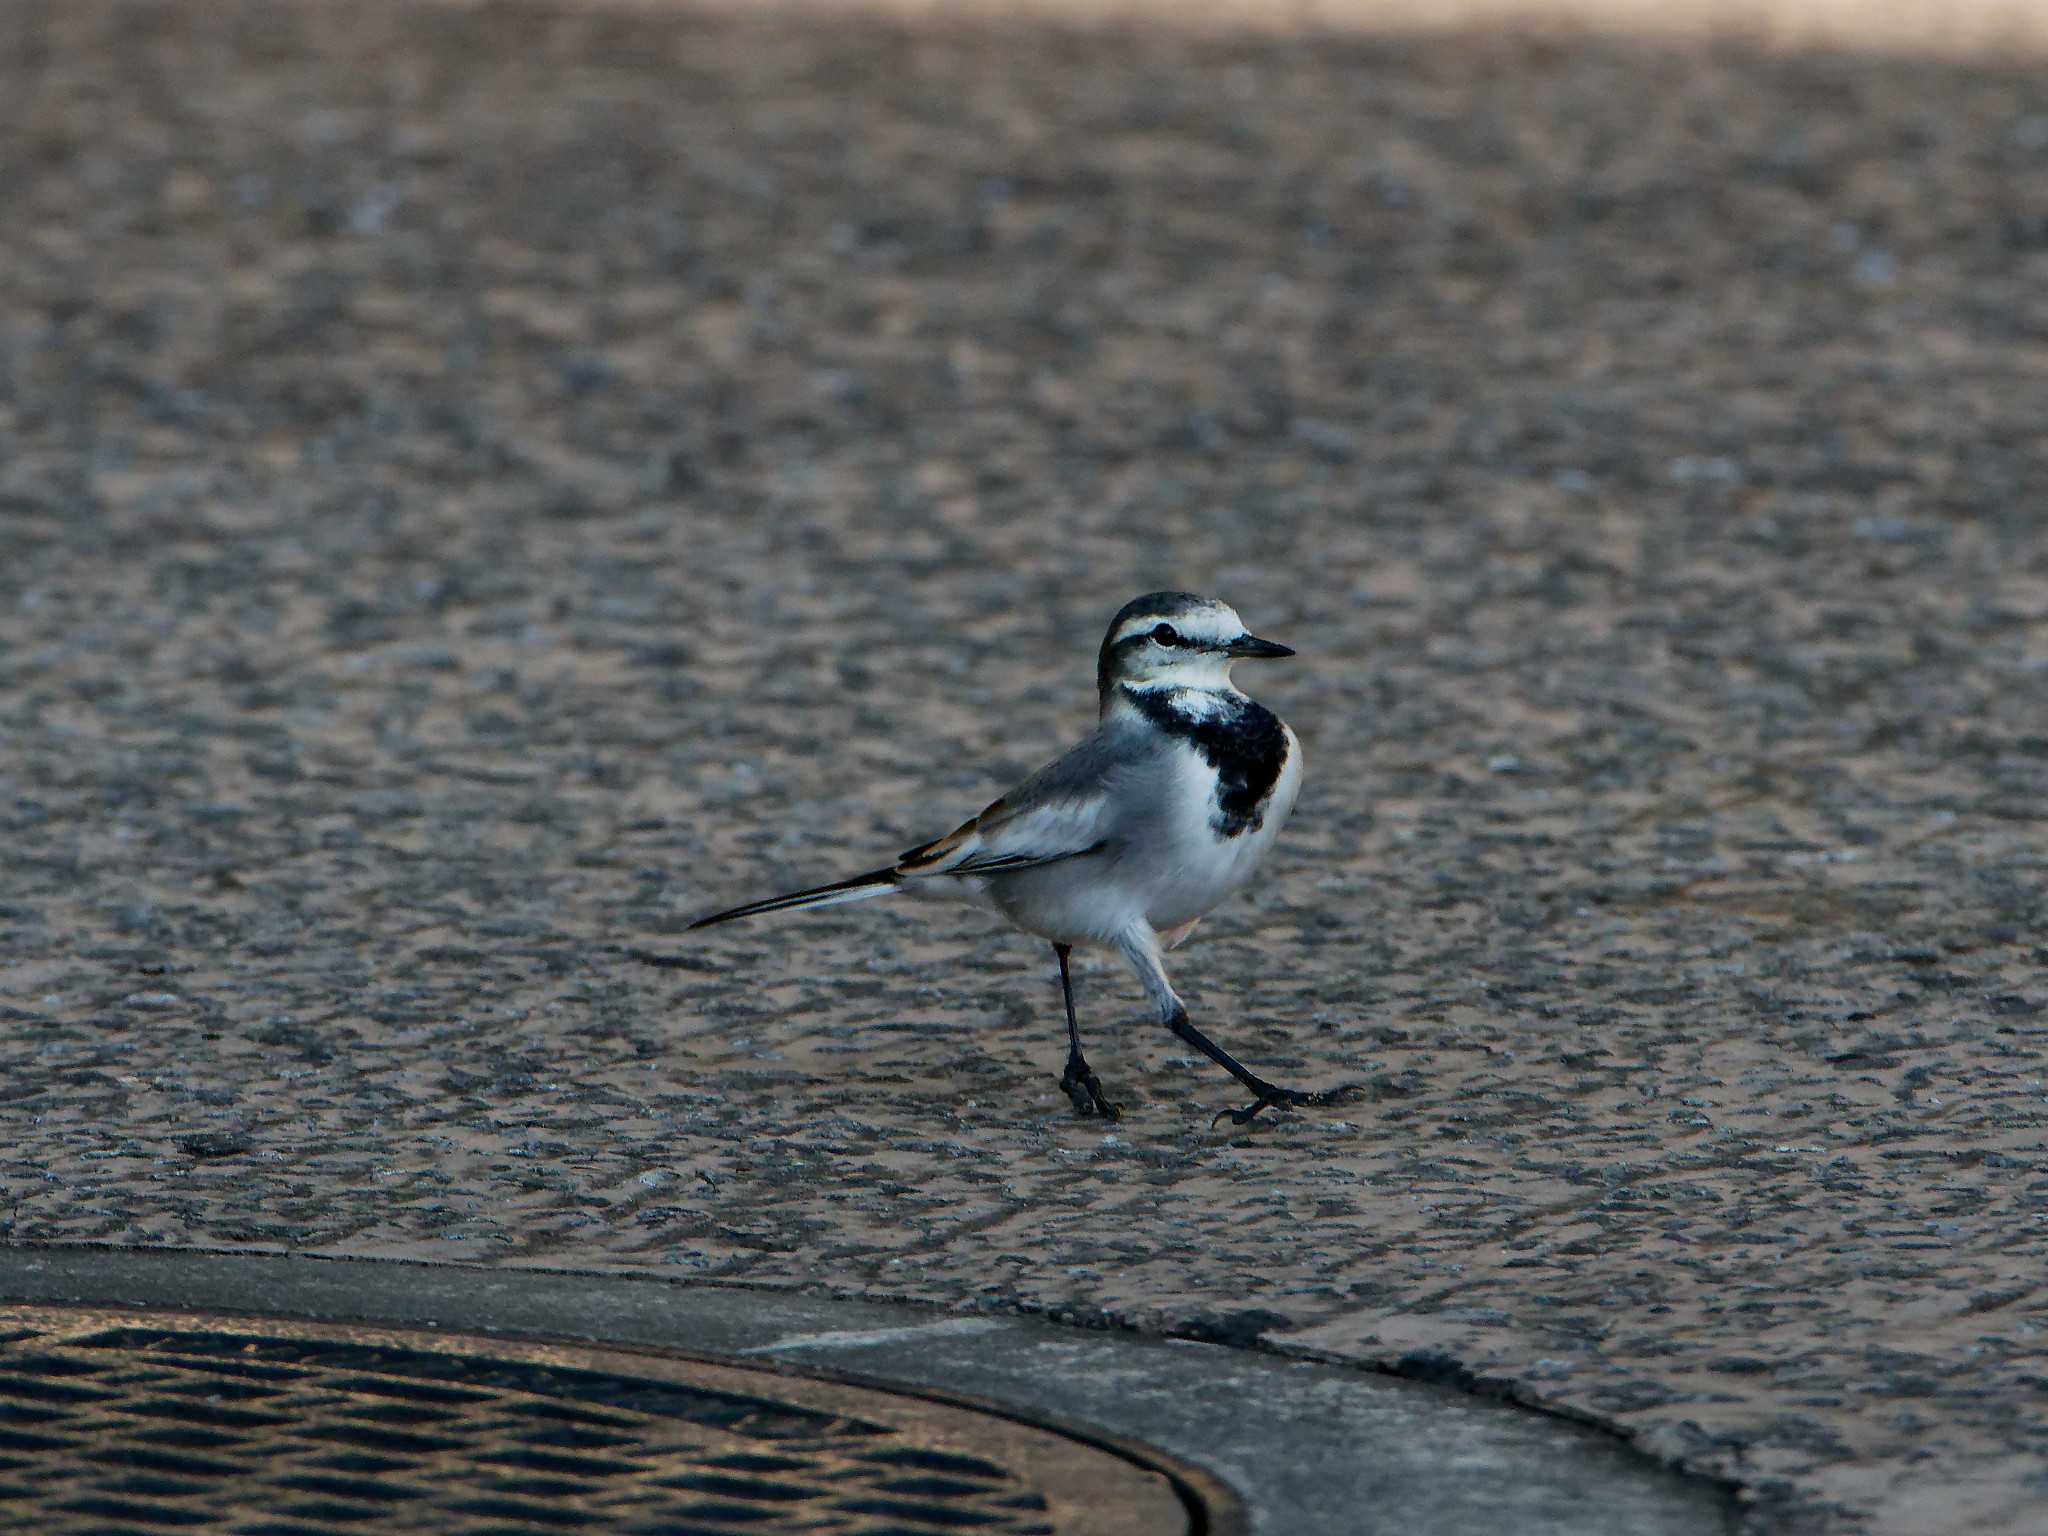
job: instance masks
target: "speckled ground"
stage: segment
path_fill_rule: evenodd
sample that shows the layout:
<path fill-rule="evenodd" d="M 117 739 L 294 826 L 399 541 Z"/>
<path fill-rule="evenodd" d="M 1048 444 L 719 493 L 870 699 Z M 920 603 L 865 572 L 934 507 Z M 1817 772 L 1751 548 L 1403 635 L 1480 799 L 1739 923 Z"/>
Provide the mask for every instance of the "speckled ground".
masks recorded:
<path fill-rule="evenodd" d="M 1470 1372 L 1750 1489 L 1752 1531 L 2025 1532 L 2048 1523 L 2045 687 L 2048 683 L 2048 77 L 2037 68 L 1455 35 L 1394 39 L 548 8 L 16 0 L 0 49 L 0 1019 L 0 1232 L 28 1238 L 631 1267 L 1222 1333 L 1427 1373 Z M 1167 583 L 1217 592 L 1303 656 L 1255 679 L 1307 742 L 1308 787 L 1264 885 L 1212 919 L 1175 967 L 1200 1023 L 1283 1081 L 1369 1080 L 1369 1101 L 1227 1135 L 1209 1121 L 1235 1092 L 1151 1025 L 1114 965 L 1082 968 L 1092 1059 L 1133 1111 L 1113 1135 L 1069 1115 L 1050 958 L 966 908 L 845 909 L 683 939 L 705 907 L 856 869 L 949 825 L 1085 728 L 1099 627 L 1130 593 Z"/>

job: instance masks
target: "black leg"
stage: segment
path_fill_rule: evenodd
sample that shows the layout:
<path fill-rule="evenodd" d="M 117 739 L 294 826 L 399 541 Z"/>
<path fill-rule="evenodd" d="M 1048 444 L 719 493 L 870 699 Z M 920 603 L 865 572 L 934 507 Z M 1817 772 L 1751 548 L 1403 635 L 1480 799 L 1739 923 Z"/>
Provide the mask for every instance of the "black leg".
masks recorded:
<path fill-rule="evenodd" d="M 1177 1006 L 1166 1022 L 1175 1034 L 1229 1072 L 1256 1095 L 1255 1102 L 1244 1108 L 1219 1112 L 1215 1118 L 1220 1121 L 1226 1114 L 1237 1125 L 1249 1124 L 1264 1107 L 1299 1107 L 1331 1104 L 1351 1098 L 1358 1090 L 1349 1087 L 1317 1092 L 1307 1092 L 1271 1084 L 1247 1069 L 1192 1025 L 1184 1008 Z"/>
<path fill-rule="evenodd" d="M 1072 989 L 1069 961 L 1072 946 L 1055 942 L 1053 946 L 1058 960 L 1069 1034 L 1070 1053 L 1060 1085 L 1072 1101 L 1077 1112 L 1085 1116 L 1093 1113 L 1113 1122 L 1120 1118 L 1121 1107 L 1108 1099 L 1097 1076 L 1089 1067 L 1082 1053 Z"/>

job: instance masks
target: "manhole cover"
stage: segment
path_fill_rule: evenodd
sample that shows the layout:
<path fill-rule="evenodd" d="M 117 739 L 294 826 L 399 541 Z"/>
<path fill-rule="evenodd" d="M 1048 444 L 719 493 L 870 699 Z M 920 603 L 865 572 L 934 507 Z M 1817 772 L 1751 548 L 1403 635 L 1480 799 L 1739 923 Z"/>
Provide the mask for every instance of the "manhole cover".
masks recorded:
<path fill-rule="evenodd" d="M 959 1536 L 1143 1536 L 1204 1530 L 1200 1504 L 1177 1474 L 1060 1432 L 949 1404 L 772 1371 L 663 1355 L 401 1330 L 188 1314 L 0 1306 L 0 1525 L 34 1532 L 151 1533 L 198 1528 L 244 1536 L 331 1536 L 338 1532 L 424 1531 L 499 1536 L 595 1531 L 667 1536 Z"/>

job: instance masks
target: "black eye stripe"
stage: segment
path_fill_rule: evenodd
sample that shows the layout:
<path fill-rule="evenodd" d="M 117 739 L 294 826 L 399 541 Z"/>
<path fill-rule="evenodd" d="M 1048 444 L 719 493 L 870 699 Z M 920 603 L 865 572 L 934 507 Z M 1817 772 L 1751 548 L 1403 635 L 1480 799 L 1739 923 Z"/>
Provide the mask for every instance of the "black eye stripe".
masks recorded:
<path fill-rule="evenodd" d="M 1144 647 L 1149 644 L 1158 644 L 1177 649 L 1206 649 L 1211 643 L 1184 632 L 1170 624 L 1159 622 L 1147 628 L 1131 631 L 1120 635 L 1112 641 L 1105 641 L 1105 650 L 1119 653 Z M 1162 630 L 1169 632 L 1173 637 L 1170 643 L 1159 638 Z"/>

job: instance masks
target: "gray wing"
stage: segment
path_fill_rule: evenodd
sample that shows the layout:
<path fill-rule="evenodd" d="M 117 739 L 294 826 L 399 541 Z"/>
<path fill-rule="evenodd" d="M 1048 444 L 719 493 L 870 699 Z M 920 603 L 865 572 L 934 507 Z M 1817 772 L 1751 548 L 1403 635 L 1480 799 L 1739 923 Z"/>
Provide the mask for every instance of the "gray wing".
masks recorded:
<path fill-rule="evenodd" d="M 903 853 L 895 869 L 900 877 L 989 875 L 1014 872 L 1109 851 L 1116 845 L 1122 814 L 1112 789 L 1143 745 L 1127 731 L 1105 725 L 946 836 Z"/>

